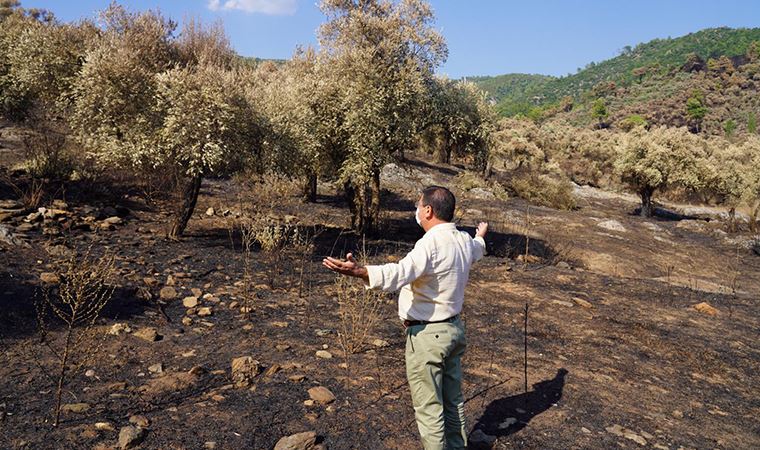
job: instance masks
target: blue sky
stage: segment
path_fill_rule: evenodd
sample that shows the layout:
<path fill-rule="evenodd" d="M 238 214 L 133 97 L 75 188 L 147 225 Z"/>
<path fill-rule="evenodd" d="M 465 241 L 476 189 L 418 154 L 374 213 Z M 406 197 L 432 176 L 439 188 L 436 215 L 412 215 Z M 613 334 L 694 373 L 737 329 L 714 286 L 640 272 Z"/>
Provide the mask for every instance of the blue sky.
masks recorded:
<path fill-rule="evenodd" d="M 676 37 L 708 27 L 760 27 L 760 0 L 644 0 L 630 1 L 608 0 L 534 0 L 530 1 L 486 0 L 431 0 L 437 18 L 436 26 L 446 38 L 449 48 L 449 59 L 438 71 L 453 78 L 469 75 L 494 75 L 514 72 L 565 75 L 592 61 L 600 61 L 617 55 L 620 48 L 657 38 Z M 179 21 L 189 15 L 207 21 L 222 20 L 234 48 L 242 55 L 269 58 L 289 58 L 296 45 L 316 44 L 315 33 L 324 17 L 317 6 L 317 0 L 185 0 L 125 1 L 119 2 L 133 10 L 158 8 L 166 15 Z M 108 5 L 109 0 L 22 0 L 22 6 L 46 8 L 54 12 L 59 19 L 69 21 L 93 16 Z"/>

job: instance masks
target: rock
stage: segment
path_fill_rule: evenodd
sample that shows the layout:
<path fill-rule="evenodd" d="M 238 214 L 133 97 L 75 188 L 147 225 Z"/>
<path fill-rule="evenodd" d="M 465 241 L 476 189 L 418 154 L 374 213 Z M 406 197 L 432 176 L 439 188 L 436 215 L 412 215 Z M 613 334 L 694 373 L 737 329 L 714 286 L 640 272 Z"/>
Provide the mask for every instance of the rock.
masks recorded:
<path fill-rule="evenodd" d="M 29 247 L 29 244 L 24 241 L 18 236 L 15 233 L 11 232 L 10 228 L 4 225 L 0 225 L 0 242 L 4 242 L 11 246 L 19 246 L 27 248 Z"/>
<path fill-rule="evenodd" d="M 286 344 L 279 344 L 274 348 L 279 351 L 286 351 L 290 349 L 291 347 L 290 345 Z"/>
<path fill-rule="evenodd" d="M 673 418 L 682 419 L 684 416 L 683 412 L 679 410 L 674 410 L 672 413 Z"/>
<path fill-rule="evenodd" d="M 598 227 L 612 231 L 623 232 L 627 231 L 625 227 L 619 222 L 611 219 L 597 223 Z"/>
<path fill-rule="evenodd" d="M 380 348 L 388 347 L 389 345 L 390 344 L 386 341 L 381 339 L 377 339 L 373 340 L 372 344 L 377 347 Z"/>
<path fill-rule="evenodd" d="M 148 396 L 159 396 L 169 394 L 173 394 L 186 389 L 194 385 L 198 380 L 198 373 L 193 373 L 191 368 L 191 372 L 186 372 L 168 373 L 161 377 L 153 378 L 148 381 L 143 385 L 137 388 L 138 392 L 146 394 Z"/>
<path fill-rule="evenodd" d="M 89 378 L 94 377 L 96 374 L 94 370 L 93 369 L 89 369 L 85 372 L 85 376 Z"/>
<path fill-rule="evenodd" d="M 210 316 L 213 314 L 212 308 L 210 307 L 202 307 L 198 309 L 197 315 L 201 317 Z"/>
<path fill-rule="evenodd" d="M 584 299 L 577 297 L 575 297 L 572 299 L 574 303 L 581 307 L 589 309 L 593 307 L 591 303 Z"/>
<path fill-rule="evenodd" d="M 105 431 L 115 431 L 114 425 L 109 422 L 95 422 L 94 426 L 96 430 Z"/>
<path fill-rule="evenodd" d="M 201 298 L 202 294 L 202 290 L 198 288 L 191 288 L 191 291 L 194 297 L 199 298 Z"/>
<path fill-rule="evenodd" d="M 173 287 L 169 286 L 165 286 L 160 290 L 159 294 L 160 298 L 164 300 L 171 300 L 177 297 L 177 292 Z"/>
<path fill-rule="evenodd" d="M 187 308 L 193 308 L 197 306 L 198 304 L 198 298 L 194 296 L 188 296 L 183 299 L 183 305 Z"/>
<path fill-rule="evenodd" d="M 132 331 L 130 327 L 125 323 L 117 323 L 112 325 L 108 332 L 109 335 L 113 335 L 118 336 L 118 335 L 128 333 Z"/>
<path fill-rule="evenodd" d="M 286 328 L 290 325 L 289 324 L 288 322 L 278 321 L 273 321 L 275 322 L 271 322 L 271 325 L 275 327 L 282 328 Z"/>
<path fill-rule="evenodd" d="M 572 307 L 573 305 L 573 303 L 561 300 L 554 300 L 553 299 L 552 304 L 555 304 L 567 307 Z"/>
<path fill-rule="evenodd" d="M 209 207 L 206 211 L 205 214 L 208 216 L 213 216 L 215 215 L 215 211 L 213 207 Z"/>
<path fill-rule="evenodd" d="M 288 377 L 289 380 L 294 382 L 299 383 L 305 379 L 305 375 L 301 374 L 297 374 Z"/>
<path fill-rule="evenodd" d="M 316 356 L 319 358 L 326 359 L 330 359 L 334 356 L 331 353 L 325 350 L 320 350 L 316 352 Z"/>
<path fill-rule="evenodd" d="M 214 441 L 206 441 L 204 444 L 204 448 L 207 449 L 216 449 L 216 442 Z"/>
<path fill-rule="evenodd" d="M 498 439 L 494 436 L 484 433 L 481 429 L 477 429 L 471 433 L 469 439 L 472 443 L 481 444 L 491 445 Z"/>
<path fill-rule="evenodd" d="M 148 367 L 148 371 L 155 374 L 159 374 L 163 373 L 163 367 L 162 363 L 157 363 Z"/>
<path fill-rule="evenodd" d="M 34 224 L 24 223 L 22 224 L 21 224 L 16 227 L 16 231 L 20 233 L 24 233 L 32 231 L 36 229 L 37 228 Z"/>
<path fill-rule="evenodd" d="M 146 433 L 145 429 L 141 427 L 129 426 L 125 426 L 120 429 L 118 441 L 119 446 L 122 450 L 129 449 L 133 448 L 137 446 L 142 442 L 145 437 Z"/>
<path fill-rule="evenodd" d="M 149 342 L 153 342 L 159 340 L 160 336 L 155 328 L 151 327 L 145 327 L 133 333 L 133 337 L 134 336 Z"/>
<path fill-rule="evenodd" d="M 706 302 L 702 302 L 697 304 L 693 305 L 693 308 L 698 312 L 712 316 L 714 316 L 718 314 L 718 310 Z"/>
<path fill-rule="evenodd" d="M 495 199 L 496 197 L 493 192 L 487 189 L 479 187 L 476 187 L 469 190 L 468 193 L 475 198 L 480 199 Z"/>
<path fill-rule="evenodd" d="M 262 370 L 260 363 L 251 356 L 242 356 L 232 360 L 231 368 L 232 374 L 232 380 L 235 386 L 239 388 L 248 386 L 251 382 Z"/>
<path fill-rule="evenodd" d="M 193 321 L 193 319 L 189 317 L 186 316 L 182 318 L 182 324 L 186 326 L 188 326 L 192 325 Z"/>
<path fill-rule="evenodd" d="M 623 434 L 623 438 L 624 437 L 637 443 L 640 445 L 646 445 L 647 443 L 646 439 L 632 431 L 626 429 Z"/>
<path fill-rule="evenodd" d="M 561 261 L 556 264 L 556 267 L 563 269 L 571 269 L 571 268 L 570 264 L 564 261 Z"/>
<path fill-rule="evenodd" d="M 274 448 L 274 450 L 315 450 L 317 447 L 316 441 L 317 437 L 316 432 L 310 431 L 295 434 L 279 439 Z"/>
<path fill-rule="evenodd" d="M 103 222 L 112 225 L 117 225 L 122 224 L 123 220 L 119 217 L 117 216 L 113 216 L 105 219 Z"/>
<path fill-rule="evenodd" d="M 60 278 L 56 273 L 48 272 L 44 272 L 40 274 L 40 280 L 44 283 L 54 284 L 60 282 Z"/>
<path fill-rule="evenodd" d="M 150 422 L 148 418 L 146 416 L 142 415 L 131 415 L 129 418 L 129 423 L 130 423 L 137 426 L 142 428 L 146 428 L 149 426 Z"/>
<path fill-rule="evenodd" d="M 581 431 L 585 434 L 591 434 L 592 432 L 592 431 L 585 427 L 581 427 Z"/>
<path fill-rule="evenodd" d="M 87 403 L 73 403 L 69 404 L 63 404 L 60 410 L 64 412 L 83 413 L 90 409 L 90 405 Z"/>
<path fill-rule="evenodd" d="M 150 287 L 152 287 L 157 286 L 159 282 L 158 281 L 156 278 L 150 277 L 144 277 L 143 280 L 144 283 Z"/>
<path fill-rule="evenodd" d="M 316 386 L 308 390 L 308 393 L 311 399 L 321 404 L 327 404 L 331 403 L 336 400 L 335 395 L 328 389 L 322 386 Z"/>
<path fill-rule="evenodd" d="M 43 217 L 50 219 L 55 219 L 66 216 L 68 213 L 67 211 L 59 209 L 49 209 L 42 208 L 38 209 L 38 211 L 43 213 Z"/>

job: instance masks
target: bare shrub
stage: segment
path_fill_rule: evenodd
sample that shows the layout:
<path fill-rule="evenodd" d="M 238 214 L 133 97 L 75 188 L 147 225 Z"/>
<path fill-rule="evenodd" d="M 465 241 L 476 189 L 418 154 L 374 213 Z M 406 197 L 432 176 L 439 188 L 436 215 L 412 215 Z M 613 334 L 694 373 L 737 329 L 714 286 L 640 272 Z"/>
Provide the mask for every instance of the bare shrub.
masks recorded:
<path fill-rule="evenodd" d="M 509 186 L 517 196 L 537 205 L 549 207 L 564 210 L 571 210 L 575 208 L 576 204 L 572 185 L 568 180 L 562 179 L 558 179 L 545 175 L 539 175 L 533 174 L 517 175 L 510 179 Z"/>
<path fill-rule="evenodd" d="M 337 276 L 335 283 L 336 293 L 338 304 L 338 311 L 340 318 L 340 329 L 338 333 L 339 342 L 346 356 L 357 353 L 362 350 L 371 331 L 380 318 L 380 309 L 384 295 L 381 291 L 365 289 L 362 282 L 352 278 L 341 276 Z M 366 248 L 358 258 L 363 265 L 367 265 L 366 254 Z"/>
<path fill-rule="evenodd" d="M 38 124 L 22 134 L 22 142 L 26 160 L 27 169 L 32 176 L 37 178 L 68 179 L 74 168 L 73 158 L 68 150 L 66 134 L 47 125 Z"/>
<path fill-rule="evenodd" d="M 55 266 L 59 268 L 55 271 L 60 283 L 55 287 L 46 286 L 35 304 L 41 341 L 54 356 L 56 363 L 56 382 L 54 416 L 54 427 L 59 425 L 61 400 L 64 387 L 70 375 L 79 371 L 99 350 L 103 341 L 96 338 L 98 333 L 95 324 L 103 308 L 110 299 L 114 291 L 114 285 L 109 283 L 115 274 L 114 256 L 110 255 L 95 257 L 90 246 L 84 254 L 79 255 L 75 254 Z M 62 321 L 65 327 L 63 340 L 51 336 L 50 327 L 54 321 Z"/>

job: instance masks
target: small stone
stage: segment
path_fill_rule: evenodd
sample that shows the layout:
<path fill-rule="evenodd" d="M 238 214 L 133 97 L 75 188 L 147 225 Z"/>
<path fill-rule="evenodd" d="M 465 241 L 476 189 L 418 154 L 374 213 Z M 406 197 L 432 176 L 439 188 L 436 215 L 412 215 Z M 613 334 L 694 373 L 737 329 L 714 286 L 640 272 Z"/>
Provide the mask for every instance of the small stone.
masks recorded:
<path fill-rule="evenodd" d="M 605 430 L 609 433 L 622 437 L 623 435 L 624 428 L 618 424 L 614 424 L 614 425 L 606 427 Z"/>
<path fill-rule="evenodd" d="M 626 228 L 619 222 L 615 220 L 607 220 L 597 224 L 598 227 L 612 231 L 621 232 L 626 232 Z"/>
<path fill-rule="evenodd" d="M 291 347 L 290 345 L 286 344 L 279 344 L 274 348 L 279 351 L 286 351 L 290 349 Z"/>
<path fill-rule="evenodd" d="M 561 261 L 557 263 L 556 266 L 557 267 L 561 269 L 571 269 L 571 268 L 570 264 L 564 261 Z"/>
<path fill-rule="evenodd" d="M 142 415 L 133 415 L 129 417 L 129 423 L 143 428 L 147 428 L 149 425 L 149 420 L 146 416 Z"/>
<path fill-rule="evenodd" d="M 646 445 L 647 441 L 641 436 L 635 433 L 630 430 L 625 430 L 623 436 L 627 439 L 631 440 L 639 444 L 640 445 Z"/>
<path fill-rule="evenodd" d="M 44 272 L 40 274 L 40 280 L 44 283 L 48 283 L 52 284 L 61 282 L 60 281 L 60 279 L 58 275 L 54 273 L 50 272 Z"/>
<path fill-rule="evenodd" d="M 246 387 L 251 384 L 252 379 L 258 375 L 262 370 L 259 362 L 250 356 L 242 356 L 232 360 L 231 369 L 232 367 L 232 381 L 236 387 Z"/>
<path fill-rule="evenodd" d="M 198 298 L 194 296 L 188 296 L 183 299 L 183 306 L 187 308 L 193 308 L 197 306 L 198 304 Z"/>
<path fill-rule="evenodd" d="M 131 329 L 127 324 L 123 323 L 117 323 L 112 325 L 108 332 L 108 334 L 117 336 L 124 333 L 128 333 L 131 332 Z"/>
<path fill-rule="evenodd" d="M 201 317 L 210 316 L 213 314 L 212 309 L 211 307 L 202 307 L 198 309 L 197 315 Z"/>
<path fill-rule="evenodd" d="M 553 299 L 552 304 L 555 304 L 567 307 L 572 307 L 573 305 L 573 303 L 561 300 L 554 300 Z"/>
<path fill-rule="evenodd" d="M 149 342 L 153 342 L 158 340 L 160 336 L 155 328 L 151 327 L 146 327 L 139 330 L 133 333 L 133 337 L 134 336 Z"/>
<path fill-rule="evenodd" d="M 216 449 L 216 442 L 214 441 L 208 441 L 204 443 L 204 448 L 207 449 Z"/>
<path fill-rule="evenodd" d="M 271 325 L 277 327 L 281 328 L 285 328 L 289 326 L 289 324 L 288 322 L 276 321 L 274 322 L 272 322 Z"/>
<path fill-rule="evenodd" d="M 683 412 L 679 410 L 674 410 L 672 413 L 673 418 L 682 419 L 684 416 Z"/>
<path fill-rule="evenodd" d="M 157 363 L 148 367 L 148 371 L 155 374 L 159 374 L 163 373 L 163 367 L 162 363 Z"/>
<path fill-rule="evenodd" d="M 156 278 L 150 277 L 144 277 L 143 280 L 144 283 L 150 287 L 152 287 L 157 286 L 159 282 L 158 281 Z"/>
<path fill-rule="evenodd" d="M 585 434 L 589 434 L 593 433 L 589 429 L 585 427 L 581 427 L 581 431 Z"/>
<path fill-rule="evenodd" d="M 96 430 L 105 431 L 115 431 L 114 425 L 109 422 L 96 422 L 94 425 Z"/>
<path fill-rule="evenodd" d="M 328 389 L 322 386 L 317 386 L 308 390 L 308 393 L 311 399 L 321 404 L 328 404 L 333 402 L 336 398 L 332 392 Z"/>
<path fill-rule="evenodd" d="M 573 302 L 579 306 L 589 309 L 593 307 L 591 303 L 584 299 L 577 297 L 573 297 Z"/>
<path fill-rule="evenodd" d="M 166 300 L 171 300 L 177 297 L 177 292 L 173 287 L 169 286 L 165 286 L 160 290 L 159 295 L 161 299 Z"/>
<path fill-rule="evenodd" d="M 309 450 L 316 449 L 317 434 L 313 431 L 309 431 L 307 432 L 303 432 L 284 437 L 278 440 L 273 450 Z"/>
<path fill-rule="evenodd" d="M 85 412 L 90 409 L 90 405 L 87 403 L 73 403 L 69 404 L 65 404 L 61 407 L 61 411 L 66 412 L 81 413 Z"/>
<path fill-rule="evenodd" d="M 373 345 L 379 348 L 389 347 L 389 343 L 386 341 L 381 339 L 375 339 L 372 343 L 374 344 Z"/>
<path fill-rule="evenodd" d="M 192 325 L 193 321 L 192 318 L 186 316 L 182 318 L 182 323 L 183 325 L 188 326 Z"/>
<path fill-rule="evenodd" d="M 116 216 L 112 216 L 105 219 L 104 222 L 113 225 L 118 225 L 122 223 L 123 221 L 120 217 Z"/>
<path fill-rule="evenodd" d="M 714 316 L 718 314 L 718 310 L 706 302 L 702 302 L 697 304 L 693 305 L 693 308 L 698 312 L 712 316 Z"/>
<path fill-rule="evenodd" d="M 213 207 L 209 207 L 206 211 L 205 214 L 208 216 L 213 216 L 215 215 L 215 211 Z"/>
<path fill-rule="evenodd" d="M 319 350 L 315 353 L 318 358 L 326 359 L 330 359 L 334 356 L 331 353 L 325 350 Z"/>
<path fill-rule="evenodd" d="M 298 375 L 292 375 L 288 377 L 289 380 L 294 382 L 299 383 L 303 381 L 305 379 L 305 375 L 301 374 L 296 374 Z"/>
<path fill-rule="evenodd" d="M 96 373 L 95 372 L 93 369 L 89 369 L 85 372 L 85 376 L 88 377 L 94 377 Z"/>
<path fill-rule="evenodd" d="M 146 432 L 144 428 L 132 426 L 126 426 L 121 428 L 118 441 L 119 447 L 123 450 L 130 449 L 135 447 L 139 445 L 143 440 L 145 436 Z"/>
<path fill-rule="evenodd" d="M 194 297 L 195 296 L 197 298 L 201 298 L 202 296 L 202 290 L 198 288 L 191 288 L 191 291 Z"/>
<path fill-rule="evenodd" d="M 308 399 L 303 402 L 304 405 L 310 407 L 314 405 L 315 403 L 315 401 L 311 399 Z"/>

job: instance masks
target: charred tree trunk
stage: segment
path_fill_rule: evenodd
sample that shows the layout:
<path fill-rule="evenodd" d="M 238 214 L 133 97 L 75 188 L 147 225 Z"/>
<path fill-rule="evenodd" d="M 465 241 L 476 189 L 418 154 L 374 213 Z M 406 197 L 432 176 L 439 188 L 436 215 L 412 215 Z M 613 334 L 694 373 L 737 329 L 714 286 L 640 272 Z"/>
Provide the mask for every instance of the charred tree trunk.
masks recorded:
<path fill-rule="evenodd" d="M 380 182 L 380 169 L 378 168 L 373 171 L 371 183 L 370 194 L 371 195 L 369 209 L 369 231 L 373 231 L 378 227 L 379 223 L 381 205 L 380 204 L 381 199 Z"/>
<path fill-rule="evenodd" d="M 180 202 L 174 222 L 168 235 L 169 239 L 177 239 L 182 236 L 186 228 L 187 224 L 193 213 L 196 205 L 203 177 L 200 173 L 191 177 L 185 186 L 182 187 Z"/>
<path fill-rule="evenodd" d="M 640 193 L 641 201 L 642 202 L 641 207 L 640 216 L 645 217 L 652 217 L 654 214 L 654 208 L 652 200 L 652 196 L 654 192 L 653 188 L 647 186 L 640 189 Z"/>
<path fill-rule="evenodd" d="M 313 173 L 307 174 L 307 179 L 304 186 L 304 193 L 303 198 L 304 202 L 316 203 L 317 197 L 317 175 Z"/>
<path fill-rule="evenodd" d="M 736 231 L 736 211 L 735 207 L 731 207 L 729 210 L 728 214 L 729 218 L 729 232 L 731 233 L 735 233 Z"/>
<path fill-rule="evenodd" d="M 450 137 L 448 133 L 444 133 L 442 145 L 437 148 L 436 155 L 436 161 L 439 163 L 444 163 L 449 164 L 451 157 L 451 141 Z"/>

